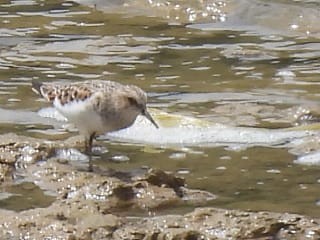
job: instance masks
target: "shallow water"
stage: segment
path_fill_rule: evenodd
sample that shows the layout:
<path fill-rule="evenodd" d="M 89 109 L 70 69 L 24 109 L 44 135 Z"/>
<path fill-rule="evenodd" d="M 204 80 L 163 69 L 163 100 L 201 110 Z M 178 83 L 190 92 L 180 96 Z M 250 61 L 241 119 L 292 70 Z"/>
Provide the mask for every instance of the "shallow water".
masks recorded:
<path fill-rule="evenodd" d="M 1 105 L 0 124 L 1 132 L 15 132 L 22 135 L 35 135 L 35 129 L 41 130 L 40 137 L 52 139 L 57 135 L 62 124 L 37 116 L 36 111 L 49 106 L 30 90 L 30 80 L 53 81 L 78 81 L 90 79 L 106 79 L 138 85 L 149 93 L 151 107 L 167 112 L 231 126 L 280 129 L 294 126 L 297 116 L 304 113 L 320 114 L 319 83 L 320 28 L 318 21 L 320 5 L 315 1 L 302 2 L 298 1 L 189 1 L 93 1 L 74 2 L 66 1 L 20 1 L 0 2 L 0 97 Z M 94 162 L 102 167 L 128 171 L 145 166 L 177 172 L 187 178 L 188 187 L 206 189 L 220 197 L 208 205 L 229 208 L 292 212 L 320 216 L 319 196 L 319 165 L 295 164 L 297 157 L 287 145 L 261 144 L 246 147 L 225 144 L 205 146 L 190 145 L 183 142 L 179 146 L 171 147 L 151 144 L 102 140 L 98 141 L 109 150 Z M 309 141 L 319 141 L 319 138 L 304 139 L 304 144 L 310 146 Z M 168 131 L 167 136 L 174 139 L 173 132 Z"/>

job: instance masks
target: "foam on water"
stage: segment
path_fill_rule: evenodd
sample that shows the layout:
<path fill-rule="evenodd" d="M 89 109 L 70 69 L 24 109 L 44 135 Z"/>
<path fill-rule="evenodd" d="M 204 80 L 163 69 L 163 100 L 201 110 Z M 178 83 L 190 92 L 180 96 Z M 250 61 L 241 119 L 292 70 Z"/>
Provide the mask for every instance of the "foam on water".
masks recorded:
<path fill-rule="evenodd" d="M 243 144 L 249 146 L 253 146 L 257 145 L 262 146 L 272 146 L 284 144 L 298 138 L 304 137 L 311 134 L 309 131 L 297 131 L 275 130 L 256 128 L 232 127 L 220 124 L 214 124 L 206 126 L 198 126 L 190 124 L 182 124 L 172 127 L 162 127 L 160 122 L 160 129 L 157 129 L 143 117 L 139 116 L 134 124 L 129 128 L 108 134 L 105 136 L 120 140 L 130 141 L 160 145 L 169 145 L 173 144 L 205 146 Z"/>
<path fill-rule="evenodd" d="M 100 136 L 100 139 L 110 139 L 121 141 L 139 143 L 145 143 L 160 146 L 180 145 L 201 146 L 240 146 L 244 147 L 257 146 L 275 146 L 293 142 L 300 138 L 309 136 L 313 133 L 309 131 L 290 131 L 286 129 L 278 129 L 274 130 L 270 129 L 255 128 L 235 127 L 228 126 L 221 124 L 202 122 L 194 118 L 186 117 L 176 116 L 177 120 L 175 124 L 168 126 L 165 121 L 157 119 L 157 115 L 154 116 L 159 125 L 159 129 L 155 128 L 145 117 L 139 115 L 135 123 L 130 127 L 125 129 Z M 38 113 L 44 117 L 56 118 L 54 119 L 65 121 L 66 119 L 62 116 L 53 108 L 47 108 L 42 110 Z"/>
<path fill-rule="evenodd" d="M 309 153 L 300 156 L 293 162 L 297 164 L 310 165 L 320 165 L 320 150 Z"/>
<path fill-rule="evenodd" d="M 44 108 L 39 110 L 38 113 L 41 117 L 48 118 L 52 118 L 58 120 L 58 121 L 67 122 L 67 119 L 56 110 L 55 108 L 50 107 L 48 108 Z"/>

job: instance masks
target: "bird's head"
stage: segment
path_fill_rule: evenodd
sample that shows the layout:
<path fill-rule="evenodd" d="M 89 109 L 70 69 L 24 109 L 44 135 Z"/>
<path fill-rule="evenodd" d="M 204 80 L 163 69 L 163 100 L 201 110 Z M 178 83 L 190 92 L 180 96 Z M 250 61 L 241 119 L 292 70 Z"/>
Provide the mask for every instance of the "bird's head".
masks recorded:
<path fill-rule="evenodd" d="M 134 109 L 140 114 L 144 116 L 157 128 L 159 128 L 158 124 L 155 121 L 150 114 L 147 109 L 147 96 L 145 92 L 143 90 L 136 86 L 132 85 L 128 86 L 129 90 L 127 93 L 127 97 L 130 107 Z"/>

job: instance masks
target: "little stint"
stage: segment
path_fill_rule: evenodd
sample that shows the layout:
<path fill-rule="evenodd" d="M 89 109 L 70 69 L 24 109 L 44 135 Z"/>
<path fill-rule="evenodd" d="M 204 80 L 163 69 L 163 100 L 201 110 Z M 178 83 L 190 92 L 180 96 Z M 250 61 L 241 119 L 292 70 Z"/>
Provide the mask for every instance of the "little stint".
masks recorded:
<path fill-rule="evenodd" d="M 125 85 L 111 81 L 95 80 L 65 84 L 50 83 L 32 82 L 32 89 L 48 101 L 53 103 L 54 107 L 70 122 L 76 126 L 81 134 L 85 136 L 85 150 L 91 152 L 93 140 L 97 135 L 126 128 L 132 125 L 139 114 L 145 116 L 154 126 L 158 128 L 157 124 L 147 110 L 146 104 L 147 102 L 147 96 L 145 92 L 137 86 L 131 85 Z"/>

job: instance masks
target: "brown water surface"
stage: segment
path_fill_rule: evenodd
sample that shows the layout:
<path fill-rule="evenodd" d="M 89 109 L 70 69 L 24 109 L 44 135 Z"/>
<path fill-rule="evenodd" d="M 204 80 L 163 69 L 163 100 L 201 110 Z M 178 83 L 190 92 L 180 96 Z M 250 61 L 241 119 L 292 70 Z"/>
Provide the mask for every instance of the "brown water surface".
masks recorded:
<path fill-rule="evenodd" d="M 176 7 L 178 1 L 170 1 L 171 5 L 163 5 L 163 1 L 132 1 L 124 6 L 125 1 L 100 3 L 26 0 L 22 1 L 0 1 L 0 96 L 1 108 L 11 111 L 12 117 L 0 116 L 1 132 L 15 132 L 21 135 L 35 135 L 30 129 L 48 127 L 43 122 L 37 122 L 26 114 L 22 116 L 21 111 L 34 112 L 46 106 L 30 89 L 31 80 L 52 81 L 80 81 L 90 79 L 106 79 L 138 85 L 150 94 L 150 106 L 168 112 L 235 126 L 282 128 L 294 125 L 294 116 L 298 111 L 320 113 L 319 64 L 320 50 L 319 3 L 310 1 L 306 3 L 299 1 L 247 1 L 195 1 L 188 11 L 188 1 Z M 287 148 L 253 147 L 245 149 L 228 147 L 188 147 L 175 149 L 156 146 L 151 149 L 145 146 L 105 141 L 100 143 L 109 149 L 94 162 L 102 167 L 126 171 L 146 166 L 175 172 L 184 176 L 190 187 L 206 190 L 218 195 L 218 199 L 211 201 L 208 205 L 217 207 L 301 213 L 320 217 L 320 166 L 305 166 L 292 163 L 298 157 L 290 153 Z M 6 208 L 7 204 L 0 203 L 0 207 Z M 40 137 L 52 138 L 49 134 Z M 123 162 L 116 159 L 128 159 Z M 114 156 L 127 156 L 118 158 Z"/>

